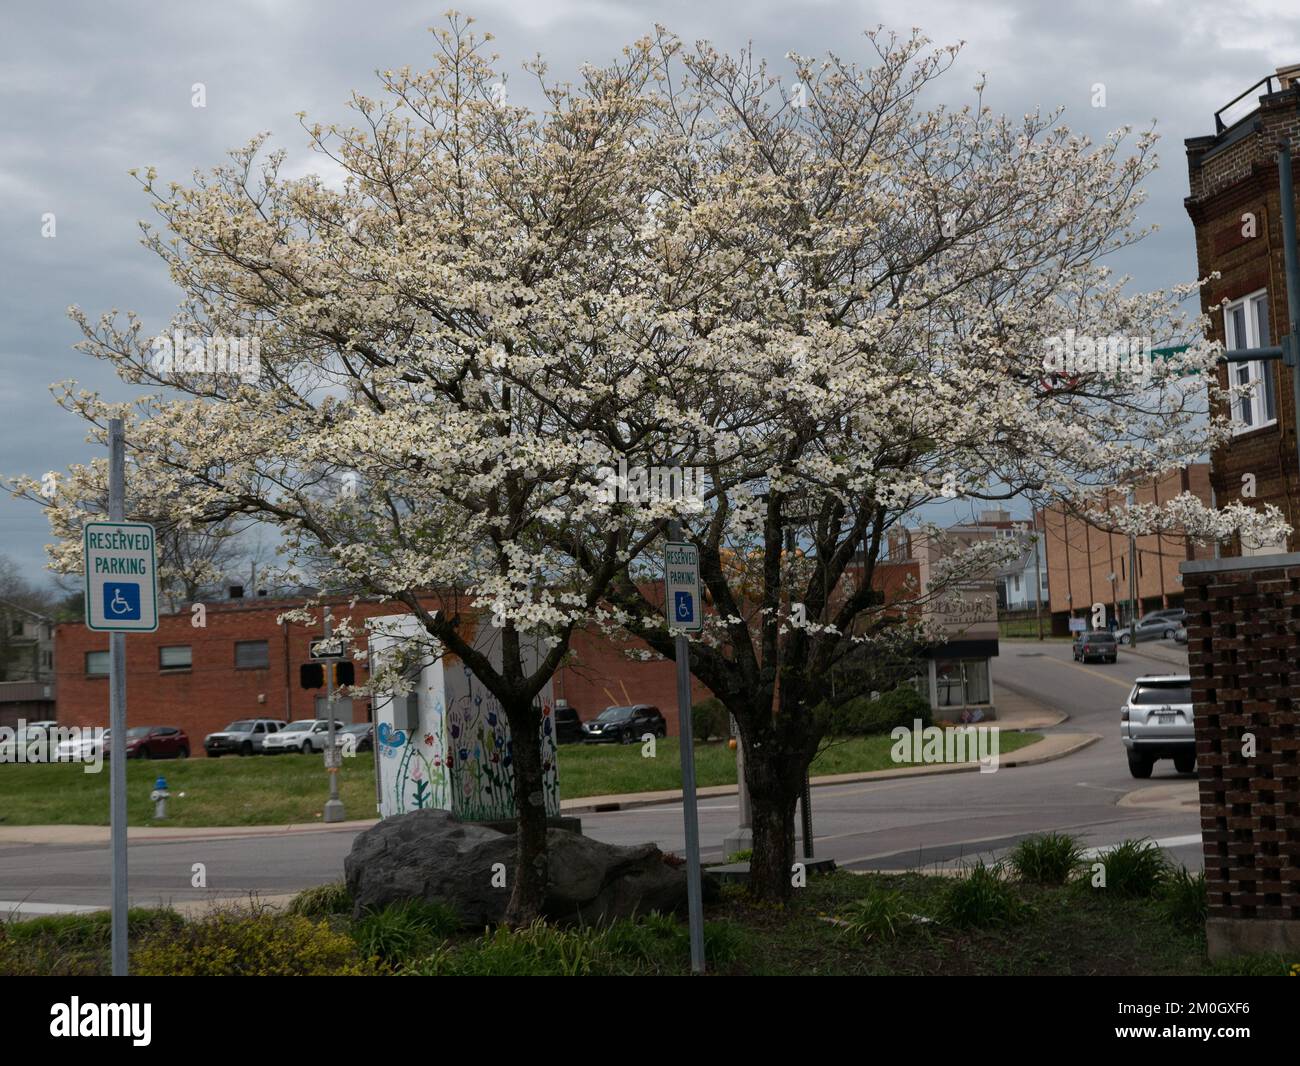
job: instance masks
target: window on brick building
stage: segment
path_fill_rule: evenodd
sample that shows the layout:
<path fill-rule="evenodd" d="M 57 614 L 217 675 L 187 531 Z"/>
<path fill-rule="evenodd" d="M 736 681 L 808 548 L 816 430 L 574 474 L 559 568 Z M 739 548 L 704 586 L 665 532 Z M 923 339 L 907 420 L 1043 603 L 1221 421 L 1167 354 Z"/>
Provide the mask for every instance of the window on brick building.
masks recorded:
<path fill-rule="evenodd" d="M 192 665 L 192 648 L 188 645 L 182 646 L 164 646 L 159 648 L 159 666 L 161 671 L 176 670 L 189 670 Z"/>
<path fill-rule="evenodd" d="M 235 668 L 240 669 L 264 669 L 269 667 L 269 646 L 267 640 L 241 641 L 235 643 Z"/>
<path fill-rule="evenodd" d="M 1247 432 L 1276 422 L 1276 400 L 1273 364 L 1263 361 L 1229 364 L 1230 384 L 1236 386 L 1253 385 L 1253 391 L 1234 400 L 1235 433 Z M 1268 297 L 1266 291 L 1260 291 L 1229 304 L 1225 309 L 1225 334 L 1227 347 L 1246 349 L 1269 346 L 1271 342 L 1268 317 Z"/>
<path fill-rule="evenodd" d="M 85 674 L 92 677 L 107 676 L 109 672 L 109 651 L 98 651 L 85 653 Z"/>

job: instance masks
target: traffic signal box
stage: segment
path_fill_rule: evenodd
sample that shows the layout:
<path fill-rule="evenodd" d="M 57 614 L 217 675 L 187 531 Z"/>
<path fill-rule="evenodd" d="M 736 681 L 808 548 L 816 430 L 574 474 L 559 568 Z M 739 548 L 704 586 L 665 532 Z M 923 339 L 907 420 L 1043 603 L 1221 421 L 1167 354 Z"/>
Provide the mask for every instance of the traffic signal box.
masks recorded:
<path fill-rule="evenodd" d="M 327 666 L 333 670 L 334 687 L 354 685 L 355 681 L 355 671 L 353 662 L 345 660 L 333 663 L 308 663 L 300 666 L 300 686 L 304 689 L 319 689 L 325 686 L 325 670 Z"/>

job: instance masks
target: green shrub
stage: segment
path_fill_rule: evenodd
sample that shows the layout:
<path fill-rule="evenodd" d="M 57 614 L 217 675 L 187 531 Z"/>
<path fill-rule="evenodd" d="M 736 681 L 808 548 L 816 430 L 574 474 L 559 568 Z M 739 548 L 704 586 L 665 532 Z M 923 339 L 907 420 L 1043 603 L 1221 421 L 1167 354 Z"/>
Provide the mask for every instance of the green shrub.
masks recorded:
<path fill-rule="evenodd" d="M 732 863 L 749 862 L 752 858 L 752 847 L 745 849 L 741 849 L 729 855 L 726 860 L 728 864 Z"/>
<path fill-rule="evenodd" d="M 426 976 L 592 976 L 600 933 L 590 928 L 558 929 L 539 919 L 529 926 L 515 931 L 502 926 L 468 944 L 453 948 L 445 945 L 420 962 L 409 968 L 406 972 Z"/>
<path fill-rule="evenodd" d="M 1143 839 L 1126 841 L 1098 855 L 1095 861 L 1104 865 L 1105 887 L 1110 893 L 1123 898 L 1154 898 L 1162 892 L 1172 873 L 1170 863 L 1158 846 L 1152 841 Z"/>
<path fill-rule="evenodd" d="M 654 911 L 642 918 L 630 920 L 626 919 L 615 921 L 604 931 L 602 948 L 615 959 L 624 960 L 631 970 L 642 972 L 647 968 L 653 972 L 676 969 L 681 963 L 683 946 L 681 925 L 672 917 Z M 689 959 L 689 932 L 683 949 Z"/>
<path fill-rule="evenodd" d="M 402 962 L 429 954 L 444 940 L 460 928 L 461 923 L 455 911 L 443 903 L 413 899 L 394 904 L 364 916 L 353 929 L 353 936 L 365 957 L 376 957 L 389 962 Z"/>
<path fill-rule="evenodd" d="M 539 920 L 526 928 L 513 931 L 502 927 L 464 944 L 445 944 L 421 960 L 410 964 L 401 972 L 427 976 L 605 976 L 686 973 L 690 965 L 690 944 L 688 927 L 669 916 L 653 913 L 638 919 L 617 921 L 606 927 L 560 928 Z M 745 930 L 727 922 L 706 922 L 704 929 L 705 958 L 711 966 L 724 965 L 738 958 L 748 945 Z"/>
<path fill-rule="evenodd" d="M 989 928 L 1010 926 L 1018 923 L 1026 917 L 1028 908 L 1015 892 L 1014 886 L 1004 879 L 1001 866 L 988 867 L 981 860 L 947 885 L 942 902 L 942 920 L 958 928 Z"/>
<path fill-rule="evenodd" d="M 107 910 L 92 913 L 57 915 L 11 922 L 0 919 L 0 974 L 12 976 L 69 976 L 73 977 L 106 976 L 111 972 L 111 915 Z M 135 908 L 128 911 L 128 934 L 133 944 L 150 935 L 164 936 L 183 925 L 185 920 L 171 909 Z"/>
<path fill-rule="evenodd" d="M 730 723 L 729 714 L 721 701 L 716 698 L 709 698 L 692 705 L 692 738 L 699 742 L 705 742 L 713 738 L 727 739 L 730 734 Z"/>
<path fill-rule="evenodd" d="M 355 941 L 348 935 L 331 929 L 328 923 L 297 915 L 277 915 L 265 911 L 245 913 L 218 912 L 202 919 L 185 923 L 166 935 L 149 937 L 134 951 L 133 972 L 143 976 L 360 976 L 381 972 L 375 961 L 361 958 Z"/>
<path fill-rule="evenodd" d="M 901 685 L 875 699 L 859 696 L 833 706 L 825 703 L 813 710 L 826 736 L 856 736 L 882 734 L 900 726 L 911 729 L 919 719 L 923 728 L 932 722 L 928 701 L 909 685 Z"/>
<path fill-rule="evenodd" d="M 1082 862 L 1082 850 L 1077 839 L 1069 835 L 1052 832 L 1020 841 L 1008 858 L 1012 866 L 1023 880 L 1043 885 L 1061 885 L 1066 883 Z"/>
<path fill-rule="evenodd" d="M 287 908 L 289 914 L 311 917 L 322 917 L 352 913 L 352 901 L 344 882 L 338 881 L 302 891 L 295 896 Z"/>
<path fill-rule="evenodd" d="M 1170 874 L 1161 891 L 1161 905 L 1167 919 L 1174 925 L 1188 931 L 1199 931 L 1203 929 L 1208 915 L 1208 903 L 1205 878 L 1203 871 L 1192 875 L 1185 867 L 1179 866 Z"/>
<path fill-rule="evenodd" d="M 866 895 L 847 904 L 840 915 L 845 925 L 841 927 L 847 935 L 861 940 L 880 939 L 893 939 L 903 927 L 913 922 L 912 913 L 901 892 L 888 890 L 871 884 Z"/>

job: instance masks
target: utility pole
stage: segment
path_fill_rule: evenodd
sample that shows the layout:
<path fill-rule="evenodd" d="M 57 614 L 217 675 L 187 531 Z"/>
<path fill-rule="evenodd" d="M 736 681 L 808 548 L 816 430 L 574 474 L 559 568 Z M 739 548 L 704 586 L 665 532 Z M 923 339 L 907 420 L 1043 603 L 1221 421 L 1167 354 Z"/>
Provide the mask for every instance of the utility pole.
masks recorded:
<path fill-rule="evenodd" d="M 745 764 L 743 744 L 734 716 L 729 715 L 730 728 L 729 734 L 736 746 L 735 750 L 738 791 L 738 812 L 739 824 L 734 833 L 724 839 L 723 845 L 726 857 L 752 847 L 752 808 L 745 775 Z"/>
<path fill-rule="evenodd" d="M 1137 618 L 1137 559 L 1136 536 L 1130 529 L 1129 540 L 1129 589 L 1130 611 L 1130 647 L 1136 650 L 1137 638 L 1136 624 Z M 1131 487 L 1128 492 L 1127 503 L 1130 513 L 1135 505 L 1135 492 Z"/>
<path fill-rule="evenodd" d="M 1045 540 L 1040 542 L 1038 531 L 1038 514 L 1031 499 L 1031 518 L 1033 525 L 1033 543 L 1035 563 L 1035 609 L 1037 633 L 1037 638 L 1041 643 L 1044 639 L 1041 610 L 1041 571 L 1040 550 L 1045 550 Z M 1045 515 L 1044 517 L 1044 534 L 1045 532 Z"/>
<path fill-rule="evenodd" d="M 339 764 L 334 709 L 334 672 L 337 659 L 325 662 L 327 694 L 327 746 L 326 761 L 327 775 L 329 779 L 329 798 L 324 806 L 323 819 L 328 823 L 344 821 L 345 815 L 344 806 L 339 795 L 339 775 L 341 768 Z M 327 641 L 332 637 L 332 614 L 328 606 L 324 612 L 324 635 Z"/>

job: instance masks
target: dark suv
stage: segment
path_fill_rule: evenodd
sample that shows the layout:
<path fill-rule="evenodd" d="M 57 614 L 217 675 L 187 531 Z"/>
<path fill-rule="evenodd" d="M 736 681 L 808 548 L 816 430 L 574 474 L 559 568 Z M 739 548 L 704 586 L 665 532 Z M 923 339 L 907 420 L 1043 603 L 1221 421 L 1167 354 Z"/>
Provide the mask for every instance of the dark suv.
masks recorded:
<path fill-rule="evenodd" d="M 1073 645 L 1073 656 L 1076 661 L 1086 662 L 1093 659 L 1103 662 L 1113 663 L 1117 662 L 1117 642 L 1114 634 L 1102 629 L 1079 633 Z"/>
<path fill-rule="evenodd" d="M 646 705 L 608 707 L 593 720 L 583 725 L 585 743 L 634 743 L 647 734 L 662 738 L 666 735 L 666 721 L 656 707 Z"/>
<path fill-rule="evenodd" d="M 557 702 L 554 711 L 556 742 L 560 744 L 578 742 L 582 742 L 584 738 L 584 726 L 577 710 L 566 703 Z"/>

